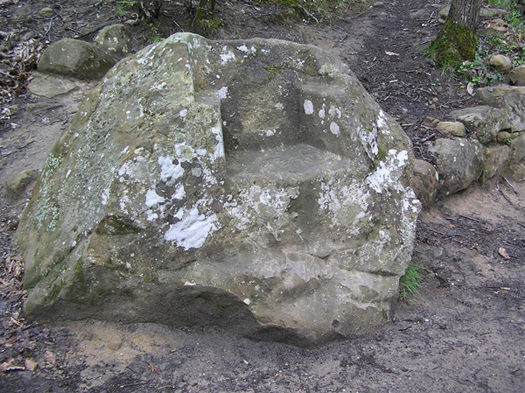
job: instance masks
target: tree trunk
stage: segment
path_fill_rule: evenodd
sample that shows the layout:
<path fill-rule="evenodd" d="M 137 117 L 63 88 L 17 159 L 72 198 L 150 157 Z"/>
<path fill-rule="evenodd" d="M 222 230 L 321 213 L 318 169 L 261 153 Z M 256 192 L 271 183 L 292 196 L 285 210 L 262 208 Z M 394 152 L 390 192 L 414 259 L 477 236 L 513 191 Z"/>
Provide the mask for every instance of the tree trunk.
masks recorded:
<path fill-rule="evenodd" d="M 480 9 L 482 4 L 483 0 L 453 0 L 450 9 L 447 19 L 452 19 L 456 23 L 469 29 L 475 32 L 477 28 L 478 21 Z"/>
<path fill-rule="evenodd" d="M 451 66 L 455 68 L 459 66 L 463 61 L 474 59 L 478 41 L 477 33 L 476 32 L 480 10 L 483 0 L 452 0 L 452 2 L 448 16 L 436 40 L 430 45 L 430 52 L 435 58 L 439 66 Z"/>

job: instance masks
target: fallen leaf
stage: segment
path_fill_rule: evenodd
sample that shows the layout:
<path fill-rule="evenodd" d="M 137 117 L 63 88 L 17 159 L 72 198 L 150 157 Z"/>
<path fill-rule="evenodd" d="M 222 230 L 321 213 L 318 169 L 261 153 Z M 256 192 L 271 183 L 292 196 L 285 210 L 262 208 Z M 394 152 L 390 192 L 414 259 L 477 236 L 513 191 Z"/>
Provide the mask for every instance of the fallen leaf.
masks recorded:
<path fill-rule="evenodd" d="M 472 97 L 474 94 L 474 86 L 472 82 L 469 82 L 467 85 L 467 89 L 468 95 L 469 93 Z"/>
<path fill-rule="evenodd" d="M 49 351 L 47 351 L 44 353 L 44 357 L 46 361 L 46 362 L 54 366 L 56 363 L 56 356 L 53 352 Z"/>
<path fill-rule="evenodd" d="M 499 255 L 505 259 L 506 260 L 510 260 L 510 256 L 509 255 L 505 249 L 500 247 L 498 250 Z"/>
<path fill-rule="evenodd" d="M 31 359 L 25 359 L 25 369 L 29 371 L 34 372 L 36 369 L 38 365 L 39 364 L 35 361 Z"/>

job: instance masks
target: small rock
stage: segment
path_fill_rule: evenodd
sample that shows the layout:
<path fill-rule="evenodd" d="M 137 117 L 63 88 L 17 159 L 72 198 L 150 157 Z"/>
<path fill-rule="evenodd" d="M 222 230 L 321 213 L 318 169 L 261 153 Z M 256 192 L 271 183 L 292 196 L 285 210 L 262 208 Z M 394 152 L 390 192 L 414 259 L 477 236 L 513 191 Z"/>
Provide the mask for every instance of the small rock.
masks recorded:
<path fill-rule="evenodd" d="M 378 1 L 378 2 L 373 3 L 372 6 L 376 8 L 380 8 L 385 6 L 385 3 L 383 2 Z"/>
<path fill-rule="evenodd" d="M 446 19 L 449 13 L 450 9 L 450 5 L 447 5 L 439 10 L 438 14 L 438 18 L 439 22 L 443 23 Z"/>
<path fill-rule="evenodd" d="M 466 188 L 475 181 L 479 179 L 482 174 L 484 167 L 484 158 L 482 145 L 477 140 L 455 139 L 437 139 L 434 146 L 428 149 L 436 155 L 437 168 L 441 183 L 441 187 L 439 192 L 447 196 L 462 190 Z"/>
<path fill-rule="evenodd" d="M 48 7 L 44 7 L 46 8 L 42 8 L 39 12 L 39 16 L 43 17 L 44 18 L 50 18 L 54 16 L 55 16 L 55 12 L 52 8 Z"/>
<path fill-rule="evenodd" d="M 511 70 L 512 68 L 512 63 L 511 59 L 506 56 L 502 55 L 495 55 L 490 58 L 489 63 L 499 71 L 503 72 L 507 72 Z"/>
<path fill-rule="evenodd" d="M 26 170 L 21 172 L 17 175 L 10 178 L 6 181 L 6 188 L 7 194 L 10 199 L 15 200 L 23 196 L 22 194 L 27 191 L 32 184 L 36 181 L 39 175 L 39 171 L 34 169 Z"/>
<path fill-rule="evenodd" d="M 122 339 L 120 338 L 114 338 L 116 339 L 112 339 L 107 345 L 108 349 L 112 350 L 113 351 L 119 350 L 122 346 Z"/>
<path fill-rule="evenodd" d="M 511 139 L 511 133 L 504 131 L 502 131 L 498 133 L 496 138 L 497 142 L 501 143 L 505 143 Z"/>
<path fill-rule="evenodd" d="M 480 16 L 484 18 L 488 18 L 497 16 L 501 16 L 505 15 L 509 13 L 509 11 L 505 9 L 493 8 L 481 8 L 480 12 Z"/>
<path fill-rule="evenodd" d="M 447 121 L 443 122 L 439 122 L 436 127 L 439 131 L 445 134 L 458 137 L 465 137 L 466 135 L 466 130 L 464 124 L 460 122 L 450 122 Z"/>
<path fill-rule="evenodd" d="M 38 63 L 38 69 L 40 72 L 70 76 L 80 79 L 89 80 L 98 79 L 102 78 L 109 69 L 115 64 L 115 60 L 96 45 L 83 41 L 71 39 L 64 39 L 54 43 L 43 52 Z"/>
<path fill-rule="evenodd" d="M 502 19 L 501 18 L 497 18 L 490 21 L 486 26 L 487 29 L 490 29 L 499 32 L 507 32 L 508 28 L 508 26 L 506 22 Z"/>
<path fill-rule="evenodd" d="M 435 104 L 431 104 L 430 106 L 429 104 L 429 109 L 434 110 L 436 110 L 436 105 Z"/>
<path fill-rule="evenodd" d="M 99 45 L 104 51 L 113 57 L 120 59 L 130 54 L 132 47 L 131 35 L 127 29 L 127 27 L 121 24 L 112 25 L 104 27 L 95 38 L 95 44 Z"/>
<path fill-rule="evenodd" d="M 512 69 L 512 70 L 509 75 L 511 83 L 518 86 L 525 86 L 525 65 L 520 65 Z"/>
<path fill-rule="evenodd" d="M 33 94 L 41 97 L 52 98 L 70 93 L 79 89 L 78 85 L 72 81 L 60 76 L 45 74 L 38 72 L 34 72 L 28 87 L 29 91 Z"/>
<path fill-rule="evenodd" d="M 435 127 L 439 122 L 439 120 L 433 117 L 429 116 L 427 116 L 422 124 L 428 127 Z"/>
<path fill-rule="evenodd" d="M 420 200 L 424 207 L 430 207 L 435 201 L 438 189 L 439 189 L 439 177 L 435 168 L 429 163 L 423 160 L 416 159 L 414 163 L 414 169 L 412 181 L 412 186 L 419 200 Z"/>
<path fill-rule="evenodd" d="M 439 101 L 440 100 L 436 97 L 432 98 L 432 100 L 433 103 L 438 103 Z"/>
<path fill-rule="evenodd" d="M 25 360 L 25 369 L 28 371 L 34 372 L 36 369 L 38 365 L 38 363 L 32 359 L 28 359 L 30 358 L 26 359 Z"/>

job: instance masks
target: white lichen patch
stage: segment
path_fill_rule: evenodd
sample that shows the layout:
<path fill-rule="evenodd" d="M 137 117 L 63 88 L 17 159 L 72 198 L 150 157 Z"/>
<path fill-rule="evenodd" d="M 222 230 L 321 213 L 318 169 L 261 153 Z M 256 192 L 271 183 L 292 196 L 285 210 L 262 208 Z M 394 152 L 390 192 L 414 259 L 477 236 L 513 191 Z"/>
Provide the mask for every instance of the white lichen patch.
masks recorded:
<path fill-rule="evenodd" d="M 146 213 L 146 217 L 148 221 L 153 221 L 159 218 L 158 214 L 155 212 L 151 210 L 147 210 Z"/>
<path fill-rule="evenodd" d="M 200 248 L 205 242 L 207 238 L 211 233 L 215 232 L 218 228 L 217 216 L 213 214 L 207 216 L 200 213 L 197 207 L 193 207 L 190 211 L 183 211 L 181 221 L 171 225 L 164 237 L 166 241 L 173 242 L 179 247 L 181 247 L 187 250 L 194 248 Z"/>
<path fill-rule="evenodd" d="M 227 46 L 224 46 L 223 48 L 223 52 L 226 52 L 221 54 L 220 53 L 221 60 L 221 64 L 224 65 L 231 61 L 235 60 L 235 54 L 230 50 L 229 50 Z"/>
<path fill-rule="evenodd" d="M 248 57 L 250 55 L 254 56 L 257 52 L 257 50 L 253 45 L 249 48 L 245 45 L 244 44 L 242 45 L 237 47 L 238 50 L 244 53 L 244 57 Z"/>
<path fill-rule="evenodd" d="M 155 190 L 151 189 L 149 190 L 148 190 L 146 194 L 146 198 L 145 202 L 146 206 L 150 208 L 157 205 L 165 202 L 165 198 L 161 196 L 158 195 Z"/>
<path fill-rule="evenodd" d="M 342 117 L 342 113 L 340 109 L 332 105 L 329 110 L 329 114 L 332 118 L 336 118 L 339 119 Z"/>
<path fill-rule="evenodd" d="M 185 196 L 186 195 L 184 186 L 183 184 L 179 184 L 176 189 L 172 197 L 172 200 L 182 200 Z"/>
<path fill-rule="evenodd" d="M 330 127 L 330 129 L 331 133 L 337 136 L 340 134 L 340 129 L 339 125 L 335 122 L 331 122 Z"/>
<path fill-rule="evenodd" d="M 362 145 L 366 152 L 368 156 L 372 159 L 378 155 L 379 151 L 377 140 L 378 131 L 376 126 L 374 125 L 371 130 L 365 130 L 360 125 L 357 131 Z"/>
<path fill-rule="evenodd" d="M 101 201 L 102 205 L 106 206 L 108 202 L 110 190 L 108 186 L 103 192 L 101 196 Z"/>
<path fill-rule="evenodd" d="M 377 119 L 377 127 L 380 131 L 386 135 L 390 135 L 390 131 L 388 127 L 387 119 L 385 113 L 381 110 L 380 109 Z"/>
<path fill-rule="evenodd" d="M 178 179 L 184 174 L 184 170 L 180 164 L 173 164 L 174 158 L 170 156 L 161 156 L 157 158 L 161 169 L 160 178 L 163 181 L 168 183 L 168 184 L 172 183 Z"/>
<path fill-rule="evenodd" d="M 219 99 L 223 99 L 228 98 L 228 87 L 225 86 L 218 90 L 218 95 Z"/>
<path fill-rule="evenodd" d="M 388 151 L 388 156 L 382 161 L 379 164 L 375 171 L 366 178 L 366 182 L 372 189 L 378 193 L 391 189 L 398 191 L 403 191 L 401 186 L 398 182 L 403 173 L 404 168 L 408 162 L 408 152 L 405 150 L 398 152 L 394 148 Z"/>
<path fill-rule="evenodd" d="M 212 163 L 213 162 L 217 159 L 225 157 L 224 142 L 222 129 L 222 125 L 219 117 L 219 119 L 216 126 L 211 128 L 211 132 L 215 135 L 217 144 L 216 145 L 215 153 L 214 154 L 211 158 Z"/>
<path fill-rule="evenodd" d="M 305 100 L 303 105 L 305 114 L 308 115 L 312 115 L 314 112 L 314 108 L 313 104 L 311 100 Z"/>

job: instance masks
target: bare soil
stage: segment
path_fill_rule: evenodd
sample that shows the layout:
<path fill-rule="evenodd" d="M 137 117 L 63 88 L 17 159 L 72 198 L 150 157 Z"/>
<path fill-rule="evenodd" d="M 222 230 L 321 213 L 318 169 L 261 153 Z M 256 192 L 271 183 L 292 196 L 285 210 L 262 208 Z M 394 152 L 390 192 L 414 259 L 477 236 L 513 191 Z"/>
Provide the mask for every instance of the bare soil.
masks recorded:
<path fill-rule="evenodd" d="M 0 249 L 2 256 L 0 279 L 0 392 L 407 392 L 525 392 L 525 199 L 525 182 L 517 180 L 511 185 L 503 181 L 480 185 L 446 199 L 420 215 L 413 261 L 426 266 L 420 295 L 411 303 L 399 302 L 396 319 L 372 336 L 307 350 L 282 344 L 249 341 L 216 329 L 180 330 L 153 324 L 123 325 L 97 321 L 61 322 L 45 326 L 25 318 L 20 310 L 25 294 L 20 282 L 24 266 L 10 242 L 25 200 L 11 201 L 5 196 L 5 180 L 25 169 L 40 169 L 50 148 L 61 134 L 88 85 L 70 95 L 53 99 L 37 98 L 26 92 L 27 81 L 41 48 L 61 38 L 78 36 L 88 40 L 103 26 L 137 19 L 131 12 L 116 12 L 119 2 L 91 0 L 81 2 L 33 0 L 0 0 L 2 114 L 0 118 Z M 366 88 L 387 112 L 396 117 L 410 136 L 417 156 L 425 156 L 425 143 L 441 135 L 424 120 L 429 116 L 444 119 L 449 110 L 472 103 L 454 79 L 431 67 L 422 52 L 440 28 L 435 16 L 443 1 L 405 0 L 353 4 L 317 24 L 313 18 L 291 21 L 279 5 L 265 5 L 249 0 L 218 3 L 217 15 L 225 25 L 206 33 L 191 25 L 193 18 L 184 5 L 172 2 L 158 24 L 129 23 L 137 50 L 153 39 L 185 29 L 216 38 L 273 37 L 315 45 L 337 53 L 350 65 Z M 50 5 L 56 15 L 43 18 L 38 11 Z M 36 56 L 12 57 L 27 46 Z"/>

